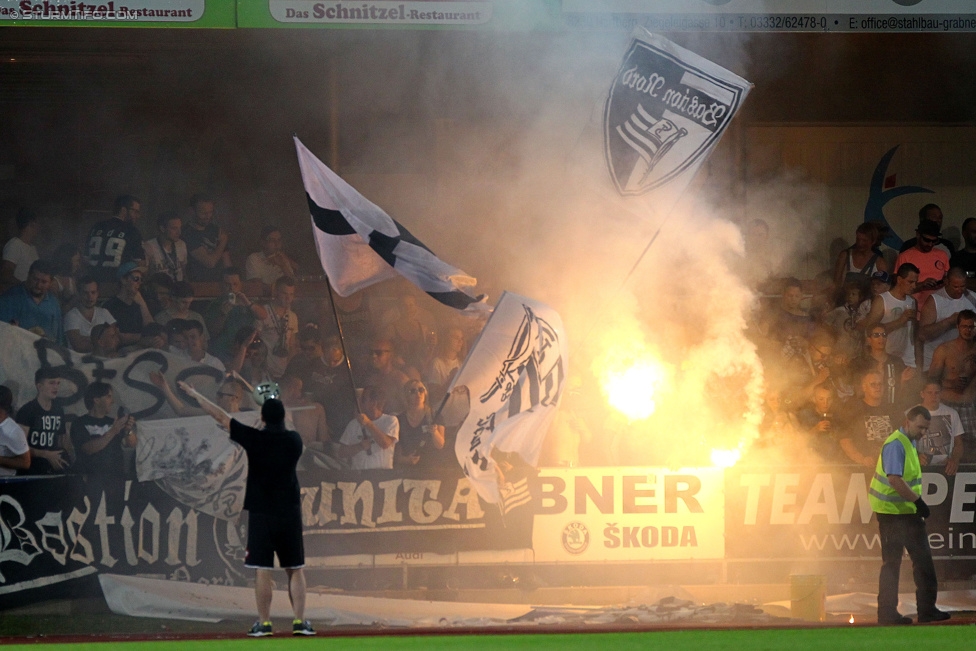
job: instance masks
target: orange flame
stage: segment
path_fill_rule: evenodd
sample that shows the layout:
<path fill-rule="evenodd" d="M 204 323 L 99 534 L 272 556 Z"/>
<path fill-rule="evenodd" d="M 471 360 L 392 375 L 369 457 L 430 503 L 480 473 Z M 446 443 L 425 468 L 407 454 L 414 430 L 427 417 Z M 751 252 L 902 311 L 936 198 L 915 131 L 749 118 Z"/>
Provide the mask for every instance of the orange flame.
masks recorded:
<path fill-rule="evenodd" d="M 714 467 L 729 468 L 733 466 L 740 460 L 742 452 L 740 447 L 731 450 L 713 449 L 711 453 L 711 461 Z"/>
<path fill-rule="evenodd" d="M 630 367 L 618 372 L 609 372 L 604 380 L 604 390 L 611 405 L 631 420 L 642 420 L 650 417 L 656 411 L 656 398 L 666 383 L 668 374 L 663 364 L 652 358 L 648 357 L 636 362 Z"/>

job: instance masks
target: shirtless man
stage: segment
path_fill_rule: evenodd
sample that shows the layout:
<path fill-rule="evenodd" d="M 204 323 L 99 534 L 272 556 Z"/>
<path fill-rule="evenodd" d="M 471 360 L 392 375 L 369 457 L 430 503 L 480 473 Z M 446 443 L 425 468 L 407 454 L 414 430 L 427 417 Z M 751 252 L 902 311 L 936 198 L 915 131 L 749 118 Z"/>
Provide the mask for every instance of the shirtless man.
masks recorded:
<path fill-rule="evenodd" d="M 928 375 L 930 379 L 942 381 L 942 402 L 957 410 L 962 421 L 964 432 L 969 433 L 976 432 L 976 408 L 973 401 L 972 389 L 967 390 L 976 374 L 976 312 L 967 309 L 959 312 L 956 322 L 958 337 L 940 345 L 935 349 Z"/>
<path fill-rule="evenodd" d="M 966 273 L 962 268 L 954 267 L 949 270 L 944 287 L 931 294 L 921 309 L 919 324 L 919 337 L 924 343 L 924 361 L 922 371 L 927 370 L 935 349 L 940 345 L 955 338 L 957 317 L 961 310 L 976 308 L 976 296 L 966 288 Z"/>

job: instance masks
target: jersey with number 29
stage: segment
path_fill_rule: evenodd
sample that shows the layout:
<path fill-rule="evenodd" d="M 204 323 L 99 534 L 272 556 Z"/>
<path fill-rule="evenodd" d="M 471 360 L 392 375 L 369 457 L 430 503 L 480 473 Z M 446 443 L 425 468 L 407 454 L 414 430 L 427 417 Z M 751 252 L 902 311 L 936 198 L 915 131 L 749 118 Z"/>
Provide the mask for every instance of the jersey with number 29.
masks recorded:
<path fill-rule="evenodd" d="M 90 230 L 87 245 L 87 256 L 92 274 L 99 280 L 115 280 L 116 271 L 123 262 L 144 258 L 141 233 L 134 224 L 115 218 L 96 223 Z"/>

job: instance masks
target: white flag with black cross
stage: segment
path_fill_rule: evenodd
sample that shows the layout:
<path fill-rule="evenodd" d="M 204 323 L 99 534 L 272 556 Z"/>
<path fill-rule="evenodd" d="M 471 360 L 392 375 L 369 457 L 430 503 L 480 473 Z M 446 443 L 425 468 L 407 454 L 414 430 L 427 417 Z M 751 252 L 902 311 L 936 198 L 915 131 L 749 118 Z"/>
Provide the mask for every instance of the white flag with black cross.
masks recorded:
<path fill-rule="evenodd" d="M 440 259 L 405 228 L 346 182 L 316 157 L 295 137 L 296 148 L 309 206 L 318 255 L 332 286 L 339 295 L 345 297 L 378 282 L 402 275 L 439 302 L 459 310 L 476 311 L 487 309 L 484 295 L 474 295 L 476 279 Z"/>

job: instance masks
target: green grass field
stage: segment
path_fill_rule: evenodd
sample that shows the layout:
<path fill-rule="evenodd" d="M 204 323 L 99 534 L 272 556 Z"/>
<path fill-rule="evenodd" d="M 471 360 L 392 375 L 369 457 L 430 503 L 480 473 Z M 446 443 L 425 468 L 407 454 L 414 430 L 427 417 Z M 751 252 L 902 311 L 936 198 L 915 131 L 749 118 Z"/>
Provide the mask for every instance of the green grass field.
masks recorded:
<path fill-rule="evenodd" d="M 408 635 L 336 637 L 321 634 L 314 638 L 295 638 L 284 636 L 259 639 L 225 639 L 124 642 L 124 651 L 232 651 L 259 648 L 264 651 L 310 647 L 332 650 L 387 651 L 394 649 L 411 649 L 430 651 L 445 649 L 525 649 L 563 651 L 567 649 L 590 649 L 608 651 L 655 648 L 671 651 L 709 651 L 713 649 L 747 649 L 751 651 L 815 651 L 857 649 L 887 651 L 921 651 L 932 648 L 949 649 L 969 649 L 976 632 L 973 625 L 937 626 L 825 628 L 702 631 L 698 630 L 605 633 L 517 634 L 505 635 L 487 633 L 472 635 Z M 71 651 L 119 649 L 120 641 L 98 643 L 71 643 Z M 3 645 L 8 649 L 37 650 L 39 644 Z"/>

